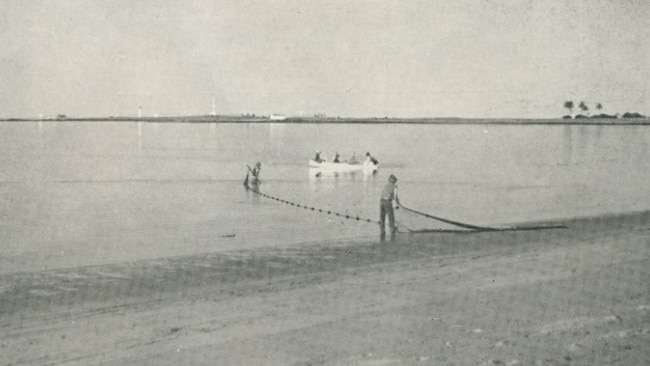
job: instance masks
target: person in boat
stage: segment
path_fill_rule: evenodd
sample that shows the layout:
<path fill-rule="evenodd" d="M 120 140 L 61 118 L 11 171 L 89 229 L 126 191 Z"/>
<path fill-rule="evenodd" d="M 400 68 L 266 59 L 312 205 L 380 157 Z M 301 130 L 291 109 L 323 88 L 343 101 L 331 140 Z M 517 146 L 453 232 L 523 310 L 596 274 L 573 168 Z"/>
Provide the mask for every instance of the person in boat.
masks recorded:
<path fill-rule="evenodd" d="M 244 185 L 249 186 L 249 184 L 252 185 L 256 186 L 260 184 L 260 176 L 261 168 L 261 164 L 259 161 L 255 164 L 255 168 L 251 168 L 248 164 L 247 166 L 248 170 L 244 183 Z M 250 178 L 249 180 L 249 176 L 253 176 Z"/>
<path fill-rule="evenodd" d="M 366 162 L 368 163 L 372 163 L 374 165 L 378 165 L 378 160 L 373 157 L 368 151 L 366 154 Z"/>
<path fill-rule="evenodd" d="M 400 205 L 397 193 L 398 188 L 396 184 L 397 180 L 396 176 L 391 174 L 388 179 L 389 182 L 386 184 L 382 192 L 380 200 L 380 231 L 381 235 L 385 235 L 385 222 L 386 216 L 388 216 L 390 229 L 392 234 L 397 233 L 397 228 L 395 224 L 395 220 L 393 206 L 393 199 L 398 206 Z"/>
<path fill-rule="evenodd" d="M 340 159 L 339 161 L 340 156 L 338 152 L 336 152 L 334 156 L 333 161 L 335 163 L 340 163 Z"/>
<path fill-rule="evenodd" d="M 314 156 L 314 161 L 318 163 L 320 163 L 324 160 L 321 157 L 321 153 L 320 151 L 316 151 L 315 158 Z"/>
<path fill-rule="evenodd" d="M 351 158 L 349 159 L 348 163 L 351 164 L 357 164 L 358 162 L 356 157 L 356 153 L 354 151 L 353 154 Z"/>

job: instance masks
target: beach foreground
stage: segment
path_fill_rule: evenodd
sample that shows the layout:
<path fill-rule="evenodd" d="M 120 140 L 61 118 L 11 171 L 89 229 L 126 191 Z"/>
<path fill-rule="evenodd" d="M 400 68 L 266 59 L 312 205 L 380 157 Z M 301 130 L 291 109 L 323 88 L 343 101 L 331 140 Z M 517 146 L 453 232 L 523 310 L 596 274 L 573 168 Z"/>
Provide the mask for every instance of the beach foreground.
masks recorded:
<path fill-rule="evenodd" d="M 475 233 L 400 234 L 382 242 L 378 238 L 286 248 L 239 251 L 33 272 L 14 273 L 0 276 L 0 350 L 2 365 L 178 365 L 199 364 L 248 365 L 650 365 L 650 213 L 569 220 L 566 229 Z"/>

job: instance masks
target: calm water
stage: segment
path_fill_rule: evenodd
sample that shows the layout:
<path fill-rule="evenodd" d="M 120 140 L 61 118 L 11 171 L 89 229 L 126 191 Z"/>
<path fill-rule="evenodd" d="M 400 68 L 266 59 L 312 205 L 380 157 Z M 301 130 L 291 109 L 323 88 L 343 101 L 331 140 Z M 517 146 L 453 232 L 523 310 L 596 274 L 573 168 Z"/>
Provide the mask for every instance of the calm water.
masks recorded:
<path fill-rule="evenodd" d="M 0 123 L 0 273 L 115 262 L 258 247 L 316 243 L 334 239 L 378 240 L 378 226 L 303 210 L 257 196 L 242 187 L 247 165 L 262 161 L 262 192 L 298 203 L 364 218 L 377 219 L 379 193 L 390 174 L 398 175 L 402 204 L 431 214 L 477 225 L 492 225 L 645 210 L 650 209 L 649 128 L 641 126 L 386 125 L 195 124 L 115 122 Z M 337 150 L 345 160 L 354 153 L 361 158 L 368 150 L 381 161 L 379 173 L 313 177 L 306 164 L 317 148 L 330 158 Z"/>

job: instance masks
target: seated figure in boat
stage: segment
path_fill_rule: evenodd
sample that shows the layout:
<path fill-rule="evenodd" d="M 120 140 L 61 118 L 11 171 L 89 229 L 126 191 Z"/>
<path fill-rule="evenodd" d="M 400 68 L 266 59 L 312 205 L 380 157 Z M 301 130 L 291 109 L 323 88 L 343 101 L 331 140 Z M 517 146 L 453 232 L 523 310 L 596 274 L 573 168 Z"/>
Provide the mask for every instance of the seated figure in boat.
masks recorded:
<path fill-rule="evenodd" d="M 335 163 L 340 163 L 339 157 L 340 157 L 339 153 L 337 151 L 334 156 L 333 161 Z"/>
<path fill-rule="evenodd" d="M 348 163 L 351 164 L 357 164 L 359 163 L 356 157 L 356 153 L 354 152 L 352 156 L 349 160 Z"/>
<path fill-rule="evenodd" d="M 378 160 L 373 157 L 368 151 L 366 154 L 366 163 L 372 163 L 374 165 L 378 165 Z"/>
<path fill-rule="evenodd" d="M 321 157 L 321 153 L 320 151 L 316 151 L 316 156 L 315 154 L 314 160 L 315 162 L 320 163 L 324 161 L 326 159 L 322 159 Z"/>

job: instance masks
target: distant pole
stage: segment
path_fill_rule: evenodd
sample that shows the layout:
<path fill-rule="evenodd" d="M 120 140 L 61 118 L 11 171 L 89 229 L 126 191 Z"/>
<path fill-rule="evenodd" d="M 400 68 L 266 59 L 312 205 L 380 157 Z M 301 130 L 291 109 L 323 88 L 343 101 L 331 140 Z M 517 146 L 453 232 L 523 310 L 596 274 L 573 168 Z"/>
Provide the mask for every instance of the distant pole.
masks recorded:
<path fill-rule="evenodd" d="M 212 109 L 211 116 L 216 116 L 216 110 L 215 97 L 213 93 L 212 98 Z"/>
<path fill-rule="evenodd" d="M 142 116 L 142 108 L 143 107 L 139 106 L 138 111 L 138 118 L 141 118 Z"/>

